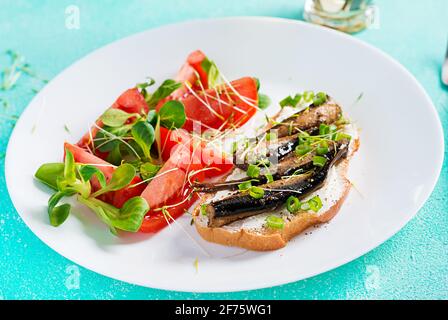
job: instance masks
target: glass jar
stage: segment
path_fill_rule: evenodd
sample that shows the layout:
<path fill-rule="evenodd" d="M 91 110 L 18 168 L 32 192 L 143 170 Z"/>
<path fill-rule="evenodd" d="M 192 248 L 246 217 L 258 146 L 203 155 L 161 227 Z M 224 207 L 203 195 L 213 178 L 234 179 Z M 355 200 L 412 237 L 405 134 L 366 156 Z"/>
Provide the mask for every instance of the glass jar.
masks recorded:
<path fill-rule="evenodd" d="M 350 33 L 358 32 L 368 27 L 373 23 L 375 11 L 371 0 L 307 0 L 305 4 L 304 13 L 304 19 L 310 22 L 325 26 L 345 32 Z"/>

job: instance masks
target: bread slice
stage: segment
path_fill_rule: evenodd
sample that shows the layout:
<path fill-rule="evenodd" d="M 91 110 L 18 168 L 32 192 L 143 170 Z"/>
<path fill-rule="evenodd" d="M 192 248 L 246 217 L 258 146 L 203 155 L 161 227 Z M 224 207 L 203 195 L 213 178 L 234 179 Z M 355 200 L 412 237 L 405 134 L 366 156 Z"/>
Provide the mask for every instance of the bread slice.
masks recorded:
<path fill-rule="evenodd" d="M 359 146 L 359 139 L 357 138 L 352 140 L 349 156 L 332 168 L 324 186 L 309 196 L 311 197 L 318 193 L 323 201 L 323 208 L 317 213 L 309 211 L 299 213 L 295 215 L 289 213 L 285 210 L 280 214 L 286 221 L 283 229 L 279 230 L 264 227 L 264 222 L 267 215 L 274 214 L 271 212 L 243 219 L 225 226 L 214 228 L 208 226 L 208 218 L 200 213 L 201 204 L 210 200 L 215 195 L 207 195 L 203 197 L 201 203 L 195 209 L 193 215 L 196 228 L 201 237 L 207 241 L 229 246 L 234 246 L 256 251 L 263 251 L 276 250 L 286 246 L 288 241 L 306 229 L 312 226 L 330 221 L 338 212 L 350 191 L 351 183 L 346 177 L 349 162 L 351 157 L 357 150 Z"/>

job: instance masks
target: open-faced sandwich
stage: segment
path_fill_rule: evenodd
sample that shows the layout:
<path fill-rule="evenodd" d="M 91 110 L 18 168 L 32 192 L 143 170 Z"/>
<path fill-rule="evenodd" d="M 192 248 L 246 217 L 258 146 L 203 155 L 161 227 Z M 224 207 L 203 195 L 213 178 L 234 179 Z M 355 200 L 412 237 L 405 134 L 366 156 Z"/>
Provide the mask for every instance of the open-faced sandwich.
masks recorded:
<path fill-rule="evenodd" d="M 213 62 L 199 50 L 190 54 L 174 79 L 166 79 L 154 90 L 150 90 L 155 83 L 152 79 L 127 90 L 97 119 L 86 134 L 76 144 L 64 143 L 63 163 L 46 163 L 37 170 L 35 177 L 54 191 L 48 203 L 49 221 L 54 226 L 60 226 L 70 214 L 71 203 L 63 203 L 65 198 L 74 197 L 93 212 L 117 235 L 127 232 L 157 233 L 194 207 L 193 221 L 201 236 L 208 241 L 255 250 L 271 250 L 281 248 L 290 239 L 309 226 L 329 220 L 337 213 L 351 186 L 345 176 L 349 159 L 357 149 L 358 143 L 357 131 L 344 114 L 340 106 L 327 94 L 308 91 L 280 101 L 281 110 L 275 117 L 259 116 L 270 103 L 270 99 L 259 91 L 261 82 L 256 78 L 248 76 L 229 82 Z"/>
<path fill-rule="evenodd" d="M 263 133 L 251 139 L 246 139 L 236 144 L 234 160 L 235 166 L 232 173 L 218 181 L 206 184 L 196 184 L 197 188 L 208 195 L 202 198 L 202 203 L 195 209 L 195 225 L 200 235 L 206 240 L 230 246 L 237 246 L 253 250 L 273 250 L 283 247 L 292 238 L 311 226 L 329 221 L 336 215 L 350 190 L 351 184 L 346 177 L 349 160 L 357 149 L 359 144 L 356 128 L 345 118 L 341 107 L 330 97 L 321 93 L 315 96 L 310 92 L 294 97 L 288 97 L 281 103 L 284 108 L 269 124 Z M 290 106 L 287 111 L 285 104 Z"/>

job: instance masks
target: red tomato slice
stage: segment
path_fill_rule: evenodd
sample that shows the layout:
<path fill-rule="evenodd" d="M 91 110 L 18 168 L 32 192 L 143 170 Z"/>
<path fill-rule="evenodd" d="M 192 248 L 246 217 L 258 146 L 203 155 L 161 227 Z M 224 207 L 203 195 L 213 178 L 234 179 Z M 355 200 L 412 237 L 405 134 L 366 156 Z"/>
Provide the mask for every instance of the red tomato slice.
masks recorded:
<path fill-rule="evenodd" d="M 119 97 L 110 108 L 120 109 L 128 113 L 137 113 L 148 112 L 148 106 L 142 94 L 138 90 L 137 88 L 132 88 L 127 90 L 122 94 Z M 91 138 L 95 137 L 99 130 L 98 127 L 103 127 L 103 122 L 99 119 L 95 122 L 96 126 L 92 126 L 91 130 L 84 135 L 79 141 L 77 145 L 81 147 L 91 146 L 92 143 Z M 107 157 L 107 153 L 105 156 Z"/>
<path fill-rule="evenodd" d="M 128 113 L 148 113 L 149 109 L 147 104 L 142 94 L 138 90 L 137 88 L 131 88 L 126 91 L 117 99 L 116 103 L 116 107 Z"/>
<path fill-rule="evenodd" d="M 199 92 L 195 95 L 191 94 L 181 99 L 185 107 L 185 111 L 187 120 L 183 128 L 189 131 L 193 131 L 193 121 L 199 121 L 204 129 L 210 127 L 215 129 L 235 127 L 239 127 L 246 123 L 256 112 L 256 107 L 258 104 L 258 98 L 257 85 L 255 79 L 249 77 L 245 77 L 231 82 L 230 85 L 223 85 L 216 88 L 206 90 L 205 92 Z"/>
<path fill-rule="evenodd" d="M 176 167 L 180 168 L 186 172 L 187 174 L 193 171 L 201 170 L 203 167 L 201 157 L 201 145 L 196 143 L 191 142 L 190 144 L 179 144 L 175 146 L 171 152 L 171 155 L 168 161 L 169 162 L 173 163 Z"/>
<path fill-rule="evenodd" d="M 170 158 L 173 148 L 179 144 L 190 144 L 192 139 L 192 135 L 185 130 L 181 129 L 175 130 L 170 130 L 160 126 L 160 137 L 162 156 L 163 160 L 166 161 Z"/>
<path fill-rule="evenodd" d="M 208 88 L 208 76 L 207 72 L 203 68 L 202 64 L 207 57 L 206 56 L 202 51 L 198 50 L 197 50 L 193 52 L 188 56 L 187 61 L 194 69 L 200 77 L 201 85 L 202 83 L 202 88 L 200 85 L 198 89 L 209 89 Z M 191 83 L 194 87 L 195 83 L 196 82 L 192 82 Z"/>
<path fill-rule="evenodd" d="M 171 155 L 155 179 L 151 182 L 143 192 L 141 196 L 145 198 L 152 209 L 144 218 L 140 231 L 146 233 L 154 233 L 166 227 L 170 218 L 166 217 L 161 210 L 155 210 L 165 206 L 176 205 L 167 209 L 172 218 L 176 219 L 184 213 L 198 198 L 197 193 L 193 193 L 191 199 L 186 200 L 192 191 L 188 187 L 187 174 L 193 170 L 201 170 L 207 166 L 213 168 L 213 170 L 202 171 L 199 175 L 190 177 L 192 182 L 194 180 L 203 181 L 207 176 L 208 178 L 226 173 L 233 168 L 232 162 L 227 159 L 223 159 L 222 155 L 215 152 L 210 148 L 206 148 L 204 144 L 194 138 L 183 130 L 170 131 L 166 130 L 163 134 L 167 139 L 174 140 L 171 149 Z M 198 145 L 198 150 L 193 147 Z"/>
<path fill-rule="evenodd" d="M 185 171 L 177 167 L 175 163 L 168 161 L 164 165 L 157 175 L 147 186 L 141 195 L 147 202 L 151 208 L 158 208 L 164 205 L 169 199 L 177 197 L 181 195 L 182 188 L 186 180 L 186 175 Z"/>
<path fill-rule="evenodd" d="M 131 182 L 128 187 L 116 191 L 110 192 L 100 196 L 101 200 L 102 200 L 118 208 L 121 208 L 125 202 L 134 197 L 140 196 L 143 191 L 146 187 L 146 183 L 138 184 L 143 181 L 139 176 L 135 176 Z"/>
<path fill-rule="evenodd" d="M 197 193 L 191 195 L 191 199 L 186 200 L 191 194 L 191 190 L 188 186 L 188 174 L 203 167 L 200 158 L 196 158 L 200 153 L 191 150 L 189 140 L 185 143 L 177 143 L 173 148 L 173 152 L 158 174 L 148 185 L 141 195 L 148 203 L 151 209 L 144 219 L 140 231 L 147 233 L 153 233 L 158 231 L 166 226 L 168 217 L 165 217 L 162 211 L 158 210 L 164 206 L 176 205 L 167 209 L 172 218 L 176 219 L 184 213 L 197 199 Z M 203 173 L 189 177 L 191 181 L 196 180 L 203 181 L 204 177 Z M 185 135 L 179 137 L 185 139 Z"/>
<path fill-rule="evenodd" d="M 221 153 L 216 151 L 213 147 L 209 147 L 205 146 L 202 150 L 202 163 L 204 168 L 208 168 L 208 170 L 203 173 L 209 178 L 220 176 L 227 173 L 234 168 L 233 159 L 227 157 Z"/>
<path fill-rule="evenodd" d="M 96 126 L 101 127 L 104 125 L 103 124 L 101 120 L 97 120 L 94 127 L 93 125 L 90 129 L 90 131 L 83 135 L 81 139 L 79 140 L 77 144 L 79 147 L 83 147 L 90 146 L 92 142 L 92 138 L 94 138 L 98 132 L 99 130 Z"/>
<path fill-rule="evenodd" d="M 196 83 L 197 79 L 197 75 L 195 69 L 187 62 L 185 62 L 174 79 L 175 81 L 183 83 L 186 82 L 192 83 Z M 183 86 L 176 90 L 170 95 L 171 98 L 176 100 L 181 98 L 182 97 L 186 94 L 187 94 L 188 90 L 185 86 L 186 85 L 181 85 Z M 159 103 L 159 107 L 161 107 L 162 104 Z M 165 99 L 164 102 L 166 101 Z"/>
<path fill-rule="evenodd" d="M 190 157 L 190 169 L 186 166 L 180 166 L 187 171 L 196 170 L 200 170 L 204 168 L 209 168 L 209 170 L 203 172 L 199 175 L 195 175 L 194 179 L 200 179 L 202 175 L 210 178 L 224 174 L 231 170 L 233 167 L 232 159 L 225 157 L 222 153 L 218 152 L 212 147 L 206 146 L 206 144 L 198 139 L 194 139 L 192 135 L 185 130 L 181 129 L 171 131 L 162 127 L 160 128 L 161 138 L 162 157 L 164 161 L 168 160 L 173 152 L 181 144 L 183 149 L 188 148 L 192 154 Z"/>
<path fill-rule="evenodd" d="M 75 162 L 80 163 L 93 165 L 103 172 L 107 181 L 109 181 L 115 169 L 111 164 L 101 159 L 81 148 L 75 145 L 68 143 L 64 143 L 64 158 L 65 156 L 65 149 L 69 150 L 74 156 Z M 146 184 L 141 184 L 132 188 L 127 187 L 120 190 L 107 193 L 101 196 L 100 199 L 120 209 L 126 201 L 135 196 L 139 196 L 146 187 Z M 97 179 L 94 177 L 91 181 L 93 191 L 100 189 L 100 185 Z M 140 177 L 136 176 L 129 185 L 133 185 L 142 181 Z"/>
<path fill-rule="evenodd" d="M 175 78 L 176 81 L 183 83 L 187 81 L 192 84 L 195 85 L 198 79 L 198 75 L 200 76 L 200 80 L 204 88 L 208 88 L 208 78 L 206 73 L 202 67 L 202 61 L 207 58 L 202 51 L 197 50 L 189 54 L 186 61 L 179 71 Z M 148 107 L 142 94 L 138 90 L 137 88 L 132 88 L 125 91 L 114 103 L 110 108 L 117 108 L 129 113 L 135 113 L 148 112 Z M 77 145 L 81 147 L 89 146 L 91 143 L 91 137 L 95 137 L 99 129 L 98 130 L 97 126 L 102 128 L 103 124 L 100 120 L 96 120 L 96 126 L 91 127 L 91 132 L 87 132 L 79 141 Z M 170 96 L 159 103 L 159 109 L 167 100 L 174 99 L 179 99 L 187 93 L 188 89 L 183 85 L 182 87 L 172 93 Z"/>
<path fill-rule="evenodd" d="M 65 149 L 69 150 L 73 154 L 75 162 L 80 163 L 86 164 L 90 164 L 95 166 L 102 171 L 108 181 L 110 179 L 115 169 L 113 165 L 105 161 L 90 153 L 84 149 L 66 142 L 64 145 L 64 159 L 65 157 Z"/>
<path fill-rule="evenodd" d="M 192 136 L 182 130 L 177 130 L 171 132 L 165 131 L 165 135 L 168 137 L 176 135 L 178 139 L 172 147 L 169 158 L 165 163 L 157 175 L 148 185 L 141 195 L 148 203 L 152 210 L 160 208 L 176 200 L 175 204 L 186 198 L 190 192 L 188 183 L 196 180 L 203 181 L 205 177 L 204 172 L 195 175 L 193 171 L 201 170 L 204 167 L 201 158 L 202 149 L 201 144 L 197 144 L 198 148 L 196 150 Z"/>
<path fill-rule="evenodd" d="M 168 224 L 167 220 L 172 224 L 172 220 L 168 217 L 165 217 L 162 211 L 155 211 L 151 210 L 145 217 L 143 221 L 139 231 L 145 233 L 155 233 L 167 226 Z M 180 204 L 178 203 L 182 202 L 182 197 L 176 198 L 170 201 L 165 205 L 177 205 L 171 208 L 166 208 L 170 216 L 174 219 L 176 219 L 182 215 L 198 200 L 199 196 L 195 192 L 190 199 Z"/>
<path fill-rule="evenodd" d="M 158 208 L 164 205 L 170 199 L 184 195 L 184 192 L 189 181 L 199 180 L 201 181 L 205 178 L 203 173 L 188 175 L 194 171 L 200 170 L 204 167 L 201 161 L 201 148 L 192 151 L 191 146 L 188 142 L 186 143 L 178 143 L 172 148 L 170 156 L 156 176 L 148 185 L 141 195 L 142 197 L 146 199 L 151 208 Z"/>
<path fill-rule="evenodd" d="M 182 83 L 188 82 L 192 85 L 194 89 L 201 89 L 201 86 L 197 86 L 197 81 L 200 80 L 203 87 L 208 89 L 208 75 L 202 67 L 202 61 L 207 58 L 201 50 L 197 50 L 189 54 L 186 61 L 177 74 L 175 80 Z M 172 99 L 179 99 L 190 91 L 184 85 L 170 95 Z"/>

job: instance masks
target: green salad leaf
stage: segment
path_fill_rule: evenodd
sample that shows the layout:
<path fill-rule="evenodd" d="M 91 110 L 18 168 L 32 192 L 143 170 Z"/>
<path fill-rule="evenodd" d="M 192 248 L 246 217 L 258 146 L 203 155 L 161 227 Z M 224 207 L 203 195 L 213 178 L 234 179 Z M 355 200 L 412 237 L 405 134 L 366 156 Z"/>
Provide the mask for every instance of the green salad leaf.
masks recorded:
<path fill-rule="evenodd" d="M 271 101 L 270 97 L 264 94 L 259 93 L 258 98 L 258 107 L 263 110 L 270 106 L 271 102 Z"/>
<path fill-rule="evenodd" d="M 148 122 L 142 121 L 138 121 L 133 125 L 131 132 L 134 139 L 139 146 L 142 150 L 145 157 L 149 159 L 151 158 L 150 153 L 151 147 L 154 142 L 155 138 L 155 134 L 154 129 Z"/>
<path fill-rule="evenodd" d="M 256 88 L 258 92 L 260 88 L 260 80 L 258 78 L 254 78 L 254 79 L 256 83 Z"/>
<path fill-rule="evenodd" d="M 38 170 L 37 170 L 35 174 L 35 178 L 46 185 L 55 190 L 58 190 L 57 184 L 57 180 L 63 177 L 64 175 L 64 164 L 62 163 L 48 163 L 40 166 Z"/>
<path fill-rule="evenodd" d="M 70 213 L 71 208 L 71 204 L 63 204 L 61 205 L 56 207 L 52 210 L 49 212 L 49 216 L 50 222 L 52 226 L 57 227 L 63 223 L 68 217 Z"/>
<path fill-rule="evenodd" d="M 113 233 L 116 233 L 115 229 L 118 229 L 131 232 L 137 232 L 141 226 L 144 216 L 149 210 L 149 206 L 146 201 L 146 200 L 139 196 L 130 199 L 125 203 L 121 209 L 119 209 L 96 198 L 92 198 L 86 199 L 78 196 L 78 201 L 84 204 L 94 211 L 103 222 L 108 225 Z"/>
<path fill-rule="evenodd" d="M 65 161 L 64 166 L 64 179 L 67 184 L 73 184 L 76 180 L 76 174 L 75 167 L 76 169 L 73 153 L 66 149 Z"/>
<path fill-rule="evenodd" d="M 184 106 L 181 101 L 172 100 L 165 103 L 161 108 L 159 112 L 160 124 L 164 127 L 170 129 L 177 128 L 181 128 L 184 124 L 186 120 L 186 116 Z"/>
<path fill-rule="evenodd" d="M 84 181 L 88 181 L 94 176 L 95 176 L 103 189 L 106 185 L 106 179 L 103 172 L 96 167 L 91 165 L 81 165 L 79 168 L 79 173 L 81 177 Z"/>
<path fill-rule="evenodd" d="M 76 193 L 80 193 L 84 196 L 90 194 L 90 184 L 84 182 L 77 179 L 76 172 L 76 166 L 73 155 L 67 148 L 66 151 L 65 160 L 64 164 L 44 164 L 36 172 L 35 177 L 39 180 L 57 190 L 57 192 L 51 196 L 48 202 L 48 214 L 51 225 L 58 226 L 62 224 L 68 217 L 71 209 L 71 204 L 66 204 L 58 205 L 62 198 L 71 196 Z"/>
<path fill-rule="evenodd" d="M 148 78 L 148 81 L 142 83 L 138 83 L 136 86 L 136 88 L 140 89 L 140 91 L 143 96 L 146 102 L 147 101 L 148 101 L 150 97 L 150 96 L 147 91 L 147 88 L 155 84 L 155 80 L 151 78 Z"/>
<path fill-rule="evenodd" d="M 155 127 L 157 122 L 158 116 L 157 111 L 155 110 L 150 110 L 147 115 L 146 121 L 154 127 Z"/>
<path fill-rule="evenodd" d="M 108 162 L 115 165 L 119 165 L 122 162 L 123 156 L 121 152 L 121 145 L 120 143 L 116 143 L 112 149 L 110 151 L 106 159 L 107 161 Z"/>
<path fill-rule="evenodd" d="M 109 182 L 107 185 L 93 194 L 92 197 L 96 197 L 102 194 L 112 191 L 120 190 L 129 185 L 135 176 L 136 172 L 135 168 L 131 164 L 125 163 L 115 169 Z"/>
<path fill-rule="evenodd" d="M 109 108 L 100 118 L 104 125 L 112 127 L 120 127 L 124 125 L 130 117 L 139 117 L 139 114 L 135 113 L 128 113 L 120 109 L 113 108 Z"/>
<path fill-rule="evenodd" d="M 152 178 L 157 174 L 161 167 L 160 165 L 156 165 L 152 163 L 148 162 L 146 162 L 141 165 L 139 169 L 140 170 L 140 174 L 143 180 L 147 180 Z"/>
<path fill-rule="evenodd" d="M 158 102 L 167 97 L 176 90 L 182 86 L 182 83 L 176 81 L 171 79 L 168 79 L 163 82 L 160 86 L 151 96 L 148 102 L 148 105 L 150 109 L 154 108 L 158 103 Z"/>
<path fill-rule="evenodd" d="M 129 185 L 135 176 L 136 170 L 131 164 L 122 164 L 115 170 L 108 184 L 103 173 L 96 166 L 75 163 L 73 154 L 70 150 L 66 149 L 65 163 L 51 163 L 42 165 L 37 171 L 35 175 L 37 179 L 57 191 L 50 198 L 48 202 L 48 212 L 50 224 L 56 227 L 62 224 L 69 216 L 71 209 L 71 205 L 67 203 L 59 205 L 59 203 L 63 198 L 72 196 L 77 194 L 78 201 L 86 205 L 93 210 L 102 221 L 108 225 L 112 233 L 117 234 L 116 229 L 132 232 L 138 231 L 145 215 L 150 210 L 146 200 L 141 197 L 135 197 L 130 199 L 119 209 L 94 197 L 98 196 L 107 192 L 119 190 Z M 91 195 L 91 188 L 90 179 L 95 176 L 98 180 L 102 189 Z"/>
<path fill-rule="evenodd" d="M 208 87 L 212 88 L 214 87 L 218 84 L 219 76 L 220 75 L 219 70 L 214 62 L 210 60 L 206 57 L 202 62 L 201 65 L 203 69 L 207 74 L 208 83 Z"/>
<path fill-rule="evenodd" d="M 130 199 L 124 204 L 115 217 L 111 218 L 112 223 L 115 228 L 131 232 L 137 232 L 141 225 L 143 219 L 145 215 L 149 210 L 149 206 L 146 200 L 139 196 Z"/>
<path fill-rule="evenodd" d="M 50 223 L 51 225 L 56 227 L 60 225 L 68 218 L 71 208 L 71 204 L 64 204 L 57 206 L 58 202 L 64 197 L 73 195 L 73 192 L 63 191 L 59 191 L 53 195 L 48 202 L 48 212 Z"/>
<path fill-rule="evenodd" d="M 154 79 L 149 77 L 148 79 L 147 77 L 148 81 L 142 83 L 138 83 L 136 86 L 136 88 L 141 89 L 145 89 L 155 84 L 155 80 Z"/>

